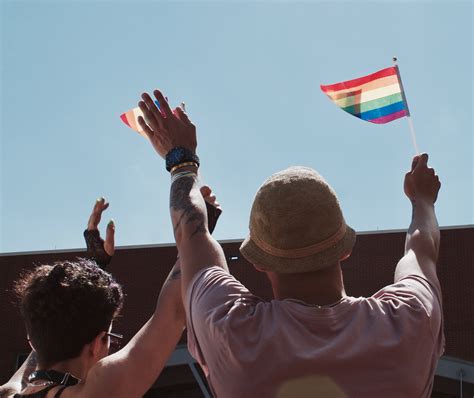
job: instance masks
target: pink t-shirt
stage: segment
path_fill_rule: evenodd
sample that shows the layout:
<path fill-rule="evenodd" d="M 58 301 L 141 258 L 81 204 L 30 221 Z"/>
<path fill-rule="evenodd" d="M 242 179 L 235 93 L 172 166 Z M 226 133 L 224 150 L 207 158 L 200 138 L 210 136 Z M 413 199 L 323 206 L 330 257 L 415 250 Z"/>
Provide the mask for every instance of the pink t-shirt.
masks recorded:
<path fill-rule="evenodd" d="M 320 307 L 289 299 L 266 302 L 253 295 L 237 280 L 219 267 L 214 266 L 201 271 L 193 278 L 187 293 L 186 301 L 188 348 L 203 369 L 215 396 L 219 398 L 259 398 L 334 397 L 395 398 L 429 397 L 438 359 L 442 354 L 444 345 L 440 291 L 420 276 L 410 276 L 382 289 L 369 298 L 346 297 L 333 307 Z"/>

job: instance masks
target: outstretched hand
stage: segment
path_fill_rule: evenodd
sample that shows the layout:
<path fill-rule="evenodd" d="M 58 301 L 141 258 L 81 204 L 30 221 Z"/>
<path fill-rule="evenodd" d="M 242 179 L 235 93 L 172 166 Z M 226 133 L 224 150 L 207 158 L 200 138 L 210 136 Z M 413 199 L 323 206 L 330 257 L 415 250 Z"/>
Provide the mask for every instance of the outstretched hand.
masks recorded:
<path fill-rule="evenodd" d="M 109 204 L 102 196 L 101 198 L 97 199 L 89 219 L 87 229 L 83 232 L 87 247 L 87 257 L 95 261 L 100 268 L 104 269 L 110 262 L 115 250 L 115 240 L 114 242 L 115 226 L 113 220 L 110 220 L 107 226 L 106 233 L 106 237 L 105 242 L 101 237 L 98 228 L 102 215 L 102 212 L 108 208 Z"/>
<path fill-rule="evenodd" d="M 441 186 L 439 179 L 433 168 L 428 167 L 428 154 L 424 153 L 425 154 L 418 155 L 413 158 L 411 169 L 405 176 L 404 185 L 404 190 L 406 195 L 412 202 L 423 201 L 433 205 L 436 202 L 437 196 Z"/>
<path fill-rule="evenodd" d="M 104 199 L 106 198 L 102 197 L 97 199 L 91 214 L 89 218 L 87 229 L 89 231 L 98 231 L 98 226 L 101 220 L 102 215 L 103 211 L 109 207 L 109 203 Z M 105 242 L 101 239 L 99 231 L 99 238 L 103 243 L 103 248 L 109 256 L 113 256 L 115 249 L 115 239 L 114 241 L 115 228 L 114 221 L 111 219 L 107 225 Z"/>
<path fill-rule="evenodd" d="M 138 122 L 148 137 L 154 148 L 163 159 L 169 151 L 175 147 L 183 147 L 195 153 L 197 145 L 196 134 L 196 127 L 189 119 L 184 110 L 180 107 L 171 110 L 167 101 L 159 90 L 155 90 L 154 94 L 159 105 L 159 109 L 148 93 L 142 93 L 142 100 L 138 104 L 145 117 L 138 117 Z"/>

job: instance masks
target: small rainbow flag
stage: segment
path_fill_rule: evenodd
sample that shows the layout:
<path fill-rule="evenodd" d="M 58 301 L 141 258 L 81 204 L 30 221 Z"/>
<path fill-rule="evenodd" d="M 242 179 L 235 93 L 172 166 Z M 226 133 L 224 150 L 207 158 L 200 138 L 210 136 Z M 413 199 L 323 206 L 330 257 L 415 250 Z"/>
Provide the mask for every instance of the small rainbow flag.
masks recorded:
<path fill-rule="evenodd" d="M 138 122 L 138 116 L 142 116 L 143 118 L 143 114 L 139 107 L 136 107 L 120 115 L 121 120 L 129 127 L 136 131 L 137 132 L 144 137 L 148 139 L 147 135 L 146 134 L 141 127 Z M 157 100 L 154 101 L 156 105 L 160 110 L 159 104 Z"/>
<path fill-rule="evenodd" d="M 378 124 L 384 124 L 399 118 L 410 115 L 399 73 L 397 66 L 393 66 L 363 77 L 339 83 L 328 85 L 320 85 L 321 89 L 334 103 L 345 111 L 363 120 Z"/>

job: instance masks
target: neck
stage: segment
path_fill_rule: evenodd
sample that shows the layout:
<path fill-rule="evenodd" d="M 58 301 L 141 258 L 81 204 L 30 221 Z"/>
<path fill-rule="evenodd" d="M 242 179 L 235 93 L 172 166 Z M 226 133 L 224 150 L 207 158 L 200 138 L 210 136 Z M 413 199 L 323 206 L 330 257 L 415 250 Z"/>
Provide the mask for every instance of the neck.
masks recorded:
<path fill-rule="evenodd" d="M 87 361 L 81 356 L 75 358 L 59 362 L 47 367 L 43 366 L 38 366 L 36 370 L 54 370 L 63 373 L 69 372 L 73 376 L 83 381 L 85 380 L 90 367 Z"/>
<path fill-rule="evenodd" d="M 267 271 L 267 275 L 272 285 L 273 294 L 276 299 L 281 300 L 290 298 L 300 300 L 306 303 L 323 306 L 335 303 L 344 297 L 346 297 L 340 265 L 341 264 L 337 263 L 322 270 L 312 272 L 293 274 L 281 274 Z"/>

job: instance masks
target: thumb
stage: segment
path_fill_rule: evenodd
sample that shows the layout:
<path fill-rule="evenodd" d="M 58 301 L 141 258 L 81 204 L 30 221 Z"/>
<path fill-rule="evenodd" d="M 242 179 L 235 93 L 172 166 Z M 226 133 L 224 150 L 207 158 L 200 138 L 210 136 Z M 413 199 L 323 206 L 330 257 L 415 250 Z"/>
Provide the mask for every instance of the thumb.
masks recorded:
<path fill-rule="evenodd" d="M 105 242 L 104 243 L 104 249 L 109 256 L 113 256 L 115 249 L 115 242 L 114 238 L 115 232 L 115 227 L 114 220 L 111 219 L 107 225 Z"/>
<path fill-rule="evenodd" d="M 420 155 L 416 165 L 415 164 L 415 169 L 421 167 L 421 166 L 426 167 L 427 167 L 428 159 L 429 157 L 427 153 L 424 153 Z"/>

